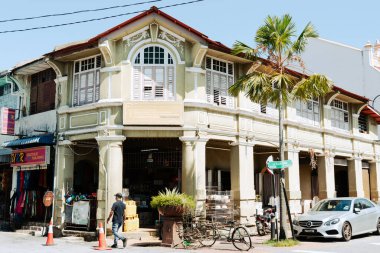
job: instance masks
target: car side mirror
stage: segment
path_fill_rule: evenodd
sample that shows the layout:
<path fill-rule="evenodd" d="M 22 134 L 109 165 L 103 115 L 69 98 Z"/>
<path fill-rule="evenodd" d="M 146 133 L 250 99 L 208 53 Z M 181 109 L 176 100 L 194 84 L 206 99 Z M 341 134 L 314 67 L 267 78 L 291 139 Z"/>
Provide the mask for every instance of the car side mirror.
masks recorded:
<path fill-rule="evenodd" d="M 354 213 L 358 214 L 359 212 L 360 214 L 361 209 L 359 208 L 354 208 Z"/>

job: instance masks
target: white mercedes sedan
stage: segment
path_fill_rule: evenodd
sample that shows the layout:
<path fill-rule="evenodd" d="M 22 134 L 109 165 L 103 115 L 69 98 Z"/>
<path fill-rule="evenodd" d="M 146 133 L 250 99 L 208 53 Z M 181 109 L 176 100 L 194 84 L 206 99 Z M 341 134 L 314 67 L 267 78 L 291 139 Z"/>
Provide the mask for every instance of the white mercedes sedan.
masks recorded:
<path fill-rule="evenodd" d="M 365 198 L 334 198 L 332 199 L 326 199 L 319 202 L 306 214 L 296 217 L 293 221 L 293 225 L 295 236 L 298 238 L 313 237 L 336 238 L 340 238 L 345 241 L 349 241 L 354 236 L 361 234 L 374 232 L 380 236 L 380 206 Z"/>

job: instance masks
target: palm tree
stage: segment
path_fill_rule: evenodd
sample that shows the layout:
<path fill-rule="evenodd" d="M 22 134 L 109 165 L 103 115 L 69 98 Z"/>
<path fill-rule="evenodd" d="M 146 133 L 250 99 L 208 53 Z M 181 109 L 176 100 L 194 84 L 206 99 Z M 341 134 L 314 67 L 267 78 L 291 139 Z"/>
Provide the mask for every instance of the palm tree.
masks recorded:
<path fill-rule="evenodd" d="M 253 70 L 249 72 L 236 81 L 229 89 L 230 94 L 236 96 L 242 91 L 253 102 L 263 104 L 273 103 L 278 109 L 279 113 L 279 150 L 280 160 L 284 160 L 283 123 L 283 108 L 295 100 L 299 100 L 304 101 L 308 99 L 322 97 L 332 90 L 332 82 L 325 75 L 314 74 L 310 76 L 302 75 L 297 76 L 291 75 L 287 67 L 295 63 L 304 68 L 302 60 L 300 56 L 305 49 L 308 38 L 315 38 L 319 36 L 310 21 L 298 36 L 296 36 L 296 28 L 291 16 L 287 14 L 281 17 L 273 16 L 269 16 L 264 20 L 265 24 L 258 28 L 255 37 L 256 47 L 253 48 L 239 41 L 234 42 L 232 51 L 234 54 L 241 55 L 250 60 L 254 61 L 260 56 L 266 56 L 266 62 L 271 68 L 271 73 L 264 73 Z M 286 212 L 284 208 L 286 204 L 285 200 L 282 196 L 285 192 L 283 187 L 284 183 L 284 173 L 281 169 L 279 189 L 280 205 L 280 239 L 284 239 L 289 238 L 287 230 L 285 228 L 285 220 Z"/>

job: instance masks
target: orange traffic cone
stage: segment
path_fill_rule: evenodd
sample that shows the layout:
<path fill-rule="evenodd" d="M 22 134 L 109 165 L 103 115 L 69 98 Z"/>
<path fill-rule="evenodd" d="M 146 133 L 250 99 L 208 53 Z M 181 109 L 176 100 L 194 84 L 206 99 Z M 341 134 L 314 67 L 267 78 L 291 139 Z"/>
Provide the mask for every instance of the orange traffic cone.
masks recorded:
<path fill-rule="evenodd" d="M 49 225 L 47 239 L 45 246 L 50 246 L 54 245 L 53 238 L 53 219 L 51 218 Z"/>
<path fill-rule="evenodd" d="M 98 235 L 99 246 L 94 248 L 96 249 L 94 250 L 111 250 L 111 248 L 108 248 L 106 245 L 106 239 L 104 233 L 103 225 L 101 221 L 99 224 L 99 237 Z"/>

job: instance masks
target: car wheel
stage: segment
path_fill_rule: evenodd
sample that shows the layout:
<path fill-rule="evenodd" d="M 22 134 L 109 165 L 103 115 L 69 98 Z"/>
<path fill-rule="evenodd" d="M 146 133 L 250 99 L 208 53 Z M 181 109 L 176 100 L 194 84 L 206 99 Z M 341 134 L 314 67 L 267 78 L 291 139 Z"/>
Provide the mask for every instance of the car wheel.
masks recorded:
<path fill-rule="evenodd" d="M 343 241 L 350 241 L 352 237 L 352 230 L 351 226 L 348 222 L 344 222 L 343 226 L 342 227 L 342 237 Z"/>
<path fill-rule="evenodd" d="M 380 217 L 377 222 L 377 228 L 375 232 L 376 235 L 380 235 Z"/>

